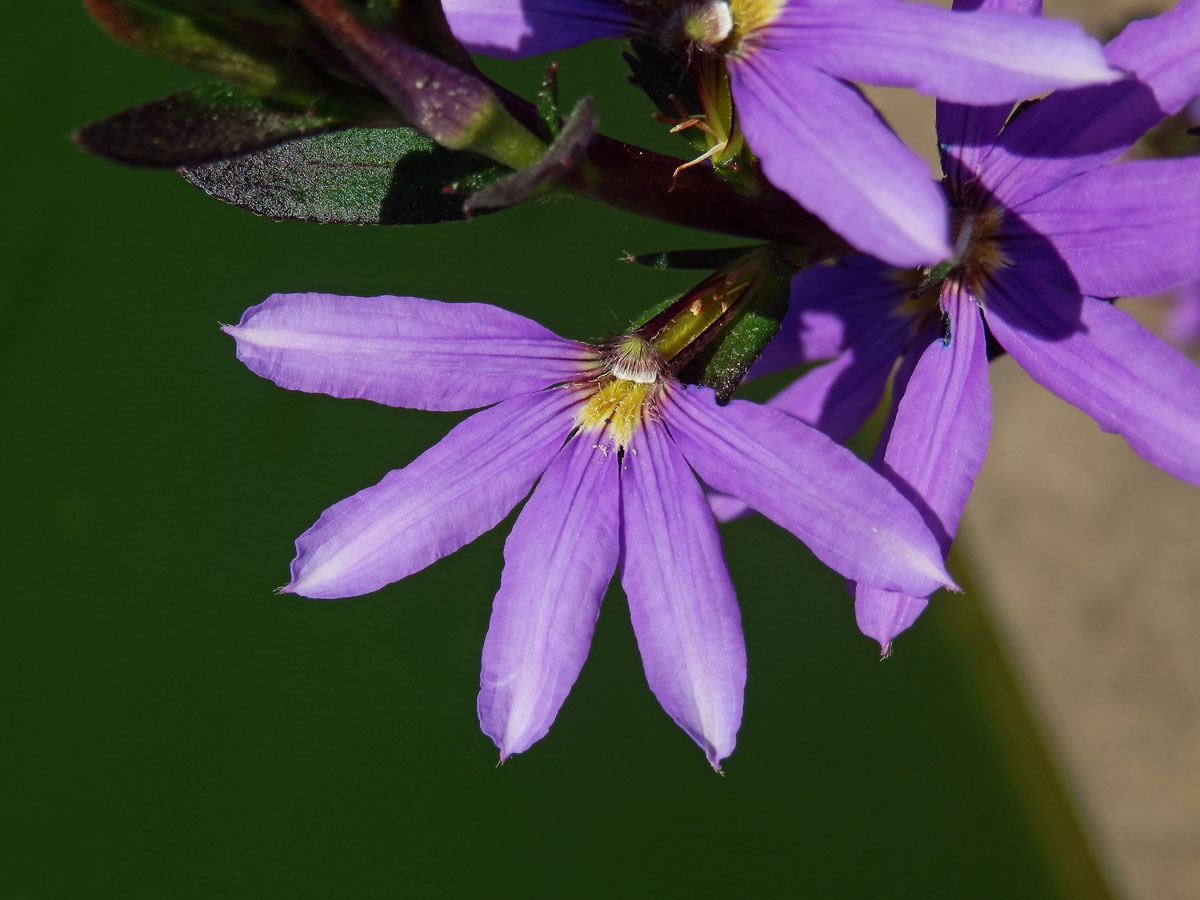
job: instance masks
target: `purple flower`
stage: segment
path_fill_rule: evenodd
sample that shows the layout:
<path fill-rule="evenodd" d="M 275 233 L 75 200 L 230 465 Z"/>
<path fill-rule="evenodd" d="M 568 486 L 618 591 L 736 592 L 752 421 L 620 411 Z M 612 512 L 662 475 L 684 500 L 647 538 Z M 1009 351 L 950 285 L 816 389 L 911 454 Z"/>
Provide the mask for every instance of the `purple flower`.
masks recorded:
<path fill-rule="evenodd" d="M 469 49 L 509 57 L 560 49 L 592 39 L 636 35 L 685 51 L 702 84 L 722 83 L 724 63 L 735 104 L 735 120 L 770 179 L 860 249 L 899 266 L 930 263 L 950 256 L 945 200 L 921 161 L 904 146 L 850 82 L 911 87 L 951 102 L 987 104 L 1018 100 L 1054 88 L 1111 81 L 1120 76 L 1107 66 L 1097 44 L 1072 23 L 1028 18 L 1013 11 L 1041 7 L 1035 0 L 1012 3 L 978 0 L 958 4 L 958 13 L 898 0 L 695 0 L 662 3 L 639 0 L 443 0 L 450 27 Z M 715 101 L 705 111 L 712 120 L 720 104 Z"/>
<path fill-rule="evenodd" d="M 837 357 L 794 382 L 771 402 L 839 439 L 852 435 L 877 405 L 898 355 L 902 361 L 893 386 L 896 403 L 875 464 L 925 513 L 926 520 L 947 551 L 986 449 L 991 419 L 985 336 L 989 335 L 1037 381 L 1094 418 L 1103 431 L 1118 433 L 1146 460 L 1181 479 L 1200 485 L 1200 370 L 1103 298 L 1153 293 L 1200 275 L 1200 158 L 1112 163 L 1160 118 L 1177 111 L 1200 89 L 1200 0 L 1187 0 L 1160 17 L 1133 23 L 1105 49 L 1110 63 L 1137 74 L 1137 81 L 1054 93 L 1009 120 L 1007 107 L 974 108 L 940 102 L 937 123 L 954 226 L 955 253 L 950 264 L 921 272 L 903 272 L 871 259 L 846 260 L 802 272 L 793 280 L 790 319 L 758 364 L 760 373 L 806 360 Z M 927 597 L 858 584 L 855 611 L 862 631 L 887 646 L 924 609 Z M 719 508 L 724 517 L 736 513 L 737 504 L 725 499 Z"/>
<path fill-rule="evenodd" d="M 491 306 L 395 297 L 354 298 L 315 294 L 274 295 L 226 331 L 235 337 L 242 362 L 283 387 L 421 409 L 456 410 L 496 404 L 467 418 L 412 463 L 330 508 L 299 538 L 288 591 L 320 599 L 362 594 L 404 578 L 493 528 L 538 482 L 506 542 L 503 574 L 483 652 L 478 710 L 482 728 L 497 744 L 502 760 L 544 737 L 585 660 L 601 599 L 618 563 L 648 682 L 665 710 L 699 744 L 714 767 L 732 751 L 741 714 L 746 662 L 738 609 L 713 518 L 695 477 L 745 500 L 805 541 L 817 556 L 849 578 L 919 594 L 949 583 L 935 541 L 918 514 L 890 484 L 826 436 L 781 412 L 738 400 L 719 407 L 711 390 L 685 387 L 669 377 L 657 346 L 634 334 L 600 348 L 566 340 L 525 318 Z"/>

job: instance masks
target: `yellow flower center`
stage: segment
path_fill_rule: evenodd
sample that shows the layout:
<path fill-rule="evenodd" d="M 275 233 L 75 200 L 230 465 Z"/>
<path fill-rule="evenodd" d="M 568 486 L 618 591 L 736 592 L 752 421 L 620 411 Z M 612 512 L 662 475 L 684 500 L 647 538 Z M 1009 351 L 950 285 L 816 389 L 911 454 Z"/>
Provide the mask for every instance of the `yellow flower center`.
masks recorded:
<path fill-rule="evenodd" d="M 640 337 L 628 336 L 618 340 L 607 354 L 604 373 L 589 385 L 593 393 L 576 417 L 580 431 L 597 434 L 597 446 L 604 450 L 620 450 L 627 446 L 635 430 L 648 412 L 654 414 L 655 402 L 665 377 L 665 367 L 661 356 L 652 344 Z"/>

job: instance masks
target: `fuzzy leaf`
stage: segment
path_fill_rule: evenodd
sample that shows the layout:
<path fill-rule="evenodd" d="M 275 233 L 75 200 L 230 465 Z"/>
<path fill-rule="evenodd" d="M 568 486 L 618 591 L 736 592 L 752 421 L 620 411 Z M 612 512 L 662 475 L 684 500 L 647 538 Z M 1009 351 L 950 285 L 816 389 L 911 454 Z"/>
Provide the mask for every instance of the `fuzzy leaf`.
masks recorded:
<path fill-rule="evenodd" d="M 211 83 L 198 86 L 85 126 L 74 137 L 84 150 L 112 161 L 129 165 L 167 167 L 194 166 L 254 150 L 259 150 L 284 140 L 309 135 L 338 127 L 338 120 L 333 115 L 301 112 L 256 98 L 220 84 Z"/>
<path fill-rule="evenodd" d="M 410 128 L 376 129 L 355 128 L 283 142 L 263 151 L 180 170 L 186 179 L 212 196 L 272 218 L 347 224 L 425 224 L 464 218 L 463 200 L 508 171 L 470 153 L 447 150 Z"/>

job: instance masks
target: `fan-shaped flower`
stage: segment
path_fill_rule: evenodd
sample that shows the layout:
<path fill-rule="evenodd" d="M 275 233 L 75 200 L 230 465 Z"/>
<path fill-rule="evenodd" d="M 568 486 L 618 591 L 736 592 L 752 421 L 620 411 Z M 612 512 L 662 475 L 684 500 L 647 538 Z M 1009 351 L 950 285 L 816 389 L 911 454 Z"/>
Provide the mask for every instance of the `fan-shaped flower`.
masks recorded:
<path fill-rule="evenodd" d="M 918 514 L 888 482 L 824 435 L 783 413 L 739 400 L 719 407 L 711 390 L 685 387 L 670 377 L 660 347 L 633 333 L 599 348 L 560 338 L 532 321 L 495 307 L 399 297 L 353 298 L 316 294 L 274 295 L 226 330 L 237 340 L 239 358 L 255 372 L 287 388 L 425 409 L 456 410 L 496 404 L 462 421 L 437 445 L 378 483 L 332 506 L 299 539 L 287 591 L 320 599 L 367 593 L 408 576 L 492 528 L 538 483 L 507 539 L 503 574 L 484 648 L 478 709 L 482 728 L 497 743 L 502 760 L 544 737 L 585 660 L 600 602 L 618 562 L 648 682 L 665 710 L 700 745 L 713 767 L 732 751 L 741 714 L 746 662 L 738 609 L 713 518 L 691 469 L 708 483 L 745 500 L 805 541 L 818 557 L 848 577 L 891 589 L 926 593 L 949 583 L 935 541 Z"/>

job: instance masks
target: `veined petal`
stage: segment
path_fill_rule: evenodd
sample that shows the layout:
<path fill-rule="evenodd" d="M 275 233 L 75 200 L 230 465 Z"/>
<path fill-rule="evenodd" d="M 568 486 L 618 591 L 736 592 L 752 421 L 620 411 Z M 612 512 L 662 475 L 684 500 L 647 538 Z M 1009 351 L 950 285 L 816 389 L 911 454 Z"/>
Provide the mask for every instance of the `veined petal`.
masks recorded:
<path fill-rule="evenodd" d="M 985 303 L 986 321 L 995 338 L 1037 382 L 1094 418 L 1103 431 L 1121 434 L 1133 449 L 1151 463 L 1183 480 L 1200 485 L 1200 370 L 1188 359 L 1143 328 L 1129 316 L 1108 303 L 1084 296 L 1078 315 L 1065 322 L 1062 310 L 1079 300 L 1063 296 L 1065 288 L 1044 279 L 1030 277 L 1017 268 L 1001 271 L 989 290 Z M 1039 338 L 1037 334 L 1054 333 L 1061 335 L 1056 341 Z"/>
<path fill-rule="evenodd" d="M 987 376 L 987 358 L 984 330 L 975 301 L 965 290 L 948 288 L 943 297 L 943 309 L 949 317 L 949 341 L 939 338 L 927 346 L 903 389 L 890 430 L 881 466 L 882 473 L 924 513 L 925 521 L 938 540 L 943 555 L 947 553 L 986 451 L 991 425 L 991 402 Z M 856 615 L 861 631 L 879 641 L 885 655 L 893 638 L 910 625 L 924 607 L 925 598 L 858 585 L 855 596 Z"/>
<path fill-rule="evenodd" d="M 858 341 L 833 360 L 807 372 L 768 401 L 769 406 L 782 410 L 825 433 L 839 443 L 845 442 L 859 430 L 879 405 L 892 370 L 903 348 L 908 332 L 908 323 L 899 316 L 885 316 L 877 321 L 875 331 Z"/>
<path fill-rule="evenodd" d="M 906 148 L 856 89 L 811 67 L 793 54 L 772 48 L 760 48 L 742 60 L 732 60 L 729 68 L 732 90 L 742 129 L 769 180 L 826 222 L 855 247 L 897 266 L 913 266 L 937 262 L 950 256 L 945 196 L 929 175 L 923 163 Z"/>
<path fill-rule="evenodd" d="M 549 466 L 517 520 L 505 546 L 505 564 L 484 647 L 477 709 L 482 730 L 497 744 L 502 761 L 512 754 L 523 752 L 546 734 L 585 662 L 604 592 L 615 570 L 618 557 L 619 486 L 616 455 L 600 453 L 587 439 L 575 438 L 568 443 Z"/>
<path fill-rule="evenodd" d="M 842 0 L 835 2 L 790 2 L 762 38 L 764 42 L 838 78 L 867 83 L 910 87 L 924 93 L 955 102 L 989 104 L 1022 99 L 1051 89 L 1114 81 L 1122 76 L 1107 65 L 1099 44 L 1073 22 L 1041 19 L 1003 10 L 981 10 L 969 13 L 954 12 L 916 3 L 898 3 L 893 0 Z"/>
<path fill-rule="evenodd" d="M 952 202 L 962 206 L 967 199 L 966 188 L 977 177 L 981 160 L 995 142 L 1013 108 L 1012 102 L 988 105 L 961 104 L 939 99 L 936 105 L 936 130 Z M 952 9 L 957 12 L 986 11 L 1002 11 L 1033 18 L 1040 18 L 1042 11 L 1042 0 L 954 0 Z"/>
<path fill-rule="evenodd" d="M 850 452 L 816 430 L 783 412 L 736 399 L 724 407 L 718 406 L 710 389 L 691 388 L 673 392 L 664 405 L 664 418 L 677 445 L 692 468 L 711 488 L 737 497 L 804 541 L 819 559 L 850 579 L 924 597 L 940 587 L 954 585 L 943 566 L 939 546 L 918 512 L 886 480 Z"/>
<path fill-rule="evenodd" d="M 1072 271 L 1082 293 L 1098 297 L 1136 296 L 1154 293 L 1200 277 L 1200 156 L 1182 159 L 1124 162 L 1087 172 L 1024 204 L 1020 215 L 1047 239 Z"/>
<path fill-rule="evenodd" d="M 659 423 L 648 423 L 636 433 L 625 454 L 622 471 L 622 583 L 628 598 L 632 622 L 649 685 L 665 711 L 700 746 L 713 767 L 732 752 L 741 718 L 746 669 L 746 658 L 738 607 L 714 521 L 695 477 Z"/>
<path fill-rule="evenodd" d="M 816 428 L 843 444 L 859 430 L 879 405 L 895 362 L 903 349 L 907 328 L 902 319 L 882 311 L 873 330 L 831 361 L 815 367 L 798 378 L 769 400 L 766 405 L 782 411 Z M 751 510 L 743 501 L 728 494 L 709 492 L 708 500 L 714 515 L 721 523 L 746 515 Z"/>
<path fill-rule="evenodd" d="M 1137 79 L 1103 86 L 1055 92 L 1029 108 L 1006 127 L 997 144 L 982 163 L 983 176 L 989 188 L 1011 209 L 1072 177 L 1118 157 L 1164 117 L 1178 112 L 1200 92 L 1200 0 L 1183 0 L 1173 8 L 1153 18 L 1133 22 L 1104 49 L 1110 64 L 1133 74 Z"/>
<path fill-rule="evenodd" d="M 271 295 L 265 302 L 246 311 L 238 325 L 222 328 L 236 339 L 238 358 L 256 373 L 285 388 L 349 398 L 362 398 L 392 406 L 445 411 L 477 408 L 579 376 L 596 354 L 591 347 L 561 338 L 530 319 L 488 304 L 442 302 L 418 298 L 385 296 L 362 298 L 311 293 Z"/>
<path fill-rule="evenodd" d="M 557 452 L 573 425 L 578 400 L 572 391 L 557 389 L 516 397 L 469 417 L 405 468 L 392 471 L 379 482 L 328 508 L 313 526 L 297 539 L 291 582 L 283 590 L 315 598 L 336 598 L 368 593 L 403 578 L 454 551 L 496 525 L 521 500 Z"/>
<path fill-rule="evenodd" d="M 796 274 L 791 280 L 789 306 L 778 333 L 769 343 L 751 370 L 751 378 L 798 365 L 831 359 L 866 336 L 873 334 L 881 321 L 890 315 L 904 298 L 907 288 L 896 269 L 867 256 L 856 256 L 812 266 Z"/>
<path fill-rule="evenodd" d="M 569 48 L 594 39 L 625 37 L 630 29 L 629 12 L 620 0 L 441 0 L 447 21 L 456 38 L 471 51 L 511 59 Z"/>

